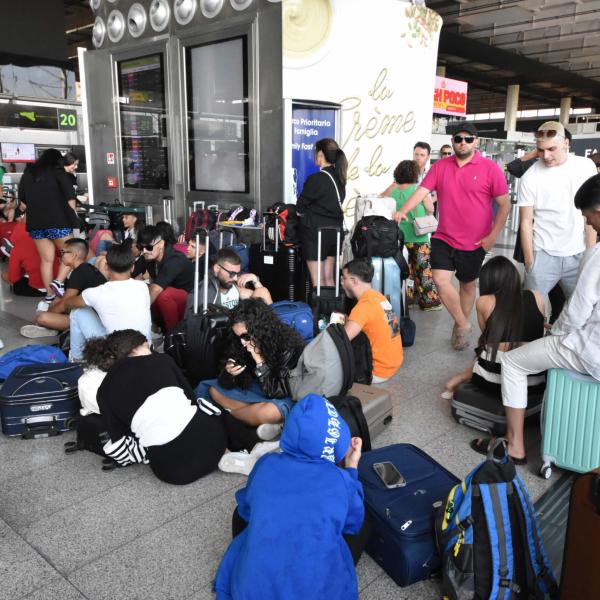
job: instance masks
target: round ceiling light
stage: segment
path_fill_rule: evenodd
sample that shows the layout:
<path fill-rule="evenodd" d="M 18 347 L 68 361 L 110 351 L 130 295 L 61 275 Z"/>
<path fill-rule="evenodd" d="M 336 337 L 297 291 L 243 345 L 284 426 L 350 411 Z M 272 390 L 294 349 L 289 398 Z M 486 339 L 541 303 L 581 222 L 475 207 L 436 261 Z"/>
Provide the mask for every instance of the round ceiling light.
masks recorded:
<path fill-rule="evenodd" d="M 175 0 L 174 6 L 174 10 L 176 21 L 181 25 L 186 25 L 190 23 L 193 19 L 197 9 L 197 0 Z"/>
<path fill-rule="evenodd" d="M 167 0 L 153 0 L 150 6 L 149 13 L 151 25 L 154 31 L 159 32 L 164 30 L 168 26 L 170 15 L 170 8 Z"/>
<path fill-rule="evenodd" d="M 141 4 L 136 2 L 130 8 L 128 13 L 127 24 L 129 32 L 132 37 L 137 38 L 141 36 L 146 28 L 147 22 L 147 16 L 144 8 Z"/>
<path fill-rule="evenodd" d="M 95 47 L 99 48 L 104 42 L 106 34 L 106 27 L 104 21 L 100 17 L 96 17 L 93 28 L 92 33 L 92 40 Z"/>
<path fill-rule="evenodd" d="M 230 0 L 231 5 L 234 9 L 238 11 L 242 11 L 249 7 L 252 4 L 253 0 Z"/>
<path fill-rule="evenodd" d="M 125 21 L 122 13 L 117 10 L 112 10 L 108 17 L 107 24 L 107 28 L 108 36 L 111 42 L 115 43 L 119 42 L 122 38 L 125 32 Z"/>
<path fill-rule="evenodd" d="M 224 0 L 200 0 L 200 5 L 202 14 L 207 18 L 212 18 L 216 16 L 222 10 Z"/>
<path fill-rule="evenodd" d="M 92 11 L 96 11 L 99 7 L 101 3 L 101 0 L 89 0 L 90 7 Z"/>

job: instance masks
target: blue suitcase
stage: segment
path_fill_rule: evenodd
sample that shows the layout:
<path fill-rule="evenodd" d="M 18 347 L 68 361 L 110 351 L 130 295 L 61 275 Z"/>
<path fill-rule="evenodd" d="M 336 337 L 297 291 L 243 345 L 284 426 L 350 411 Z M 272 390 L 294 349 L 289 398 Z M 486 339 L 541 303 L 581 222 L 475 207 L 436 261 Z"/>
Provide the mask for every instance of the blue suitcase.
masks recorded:
<path fill-rule="evenodd" d="M 372 282 L 372 287 L 388 298 L 397 317 L 400 318 L 402 314 L 402 286 L 400 269 L 396 261 L 393 257 L 386 258 L 376 257 L 371 258 L 374 269 L 374 276 Z"/>
<path fill-rule="evenodd" d="M 415 446 L 408 444 L 397 444 L 363 453 L 358 467 L 359 478 L 363 485 L 366 506 L 373 519 L 373 533 L 367 545 L 367 552 L 399 586 L 406 586 L 429 577 L 439 566 L 434 529 L 434 511 L 444 503 L 450 491 L 460 480 Z M 375 471 L 373 464 L 390 461 L 405 479 L 406 486 L 390 489 L 385 486 Z"/>
<path fill-rule="evenodd" d="M 288 325 L 296 329 L 306 343 L 312 340 L 314 331 L 313 315 L 311 307 L 307 304 L 302 302 L 294 302 L 285 300 L 272 303 L 272 308 L 282 321 Z"/>
<path fill-rule="evenodd" d="M 52 364 L 23 365 L 13 370 L 0 389 L 0 415 L 2 431 L 6 435 L 26 438 L 45 437 L 58 434 L 69 429 L 68 420 L 78 414 L 80 406 L 77 383 L 83 368 L 74 364 Z"/>

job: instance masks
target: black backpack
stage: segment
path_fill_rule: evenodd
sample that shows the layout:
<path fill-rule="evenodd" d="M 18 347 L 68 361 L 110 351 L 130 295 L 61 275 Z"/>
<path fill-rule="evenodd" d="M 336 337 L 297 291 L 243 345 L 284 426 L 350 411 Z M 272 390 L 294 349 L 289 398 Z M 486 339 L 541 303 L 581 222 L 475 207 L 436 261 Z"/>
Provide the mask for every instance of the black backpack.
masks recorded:
<path fill-rule="evenodd" d="M 397 223 L 384 217 L 378 216 L 368 216 L 362 218 L 356 225 L 351 241 L 352 251 L 355 258 L 388 257 L 396 257 L 399 249 L 403 247 L 403 235 Z"/>
<path fill-rule="evenodd" d="M 371 385 L 372 381 L 373 362 L 372 357 L 372 349 L 370 341 L 365 333 L 362 331 L 351 341 L 354 357 L 354 382 L 366 385 Z"/>
<path fill-rule="evenodd" d="M 279 230 L 279 240 L 285 244 L 289 244 L 296 245 L 300 243 L 299 219 L 296 210 L 296 206 L 292 204 L 286 204 L 282 202 L 277 202 L 267 209 L 267 213 L 277 215 L 277 219 Z M 269 223 L 267 230 L 267 236 L 271 241 L 275 241 L 274 223 L 275 219 L 272 219 Z M 269 217 L 265 215 L 265 223 Z"/>
<path fill-rule="evenodd" d="M 353 396 L 342 396 L 341 395 L 327 398 L 334 406 L 338 412 L 344 419 L 348 426 L 352 437 L 360 437 L 362 440 L 362 451 L 367 452 L 371 450 L 371 440 L 367 422 L 363 412 L 361 403 L 359 399 Z"/>

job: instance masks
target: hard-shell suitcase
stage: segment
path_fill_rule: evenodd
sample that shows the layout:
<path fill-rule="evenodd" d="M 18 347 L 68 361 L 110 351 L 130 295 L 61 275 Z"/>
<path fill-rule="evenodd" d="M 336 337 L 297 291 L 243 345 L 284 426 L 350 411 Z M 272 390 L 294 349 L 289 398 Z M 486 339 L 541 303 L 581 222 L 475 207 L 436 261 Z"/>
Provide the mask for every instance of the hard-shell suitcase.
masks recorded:
<path fill-rule="evenodd" d="M 249 249 L 249 271 L 259 277 L 262 283 L 269 291 L 274 302 L 285 300 L 307 302 L 309 288 L 306 270 L 299 246 L 282 244 L 278 237 L 279 227 L 273 227 L 276 233 L 274 245 L 267 245 L 265 229 L 267 228 L 269 219 L 278 219 L 277 215 L 273 213 L 264 213 L 263 235 L 262 244 L 252 244 Z"/>
<path fill-rule="evenodd" d="M 29 438 L 53 436 L 69 429 L 67 421 L 77 414 L 80 406 L 78 394 L 77 382 L 82 373 L 81 366 L 73 364 L 59 364 L 51 363 L 20 366 L 13 370 L 0 389 L 0 409 L 2 432 L 7 435 Z"/>
<path fill-rule="evenodd" d="M 566 538 L 563 556 L 563 562 L 560 585 L 560 600 L 570 600 L 588 598 L 600 598 L 600 570 L 598 566 L 598 557 L 600 549 L 600 468 L 585 474 L 576 480 L 571 491 Z"/>
<path fill-rule="evenodd" d="M 402 314 L 402 283 L 401 279 L 400 268 L 394 257 L 381 258 L 373 256 L 371 260 L 374 268 L 374 275 L 371 283 L 372 288 L 386 296 L 392 305 L 394 313 L 400 318 Z"/>
<path fill-rule="evenodd" d="M 196 232 L 196 251 L 193 312 L 186 315 L 183 321 L 170 333 L 165 338 L 165 352 L 170 355 L 184 372 L 187 378 L 194 387 L 202 380 L 213 378 L 217 376 L 218 362 L 226 333 L 229 328 L 229 319 L 228 310 L 208 304 L 208 286 L 209 260 L 208 253 L 205 253 L 204 270 L 204 286 L 203 309 L 199 313 L 199 302 L 198 293 L 200 277 L 199 270 L 199 243 L 200 237 Z M 205 242 L 208 249 L 210 241 L 207 234 Z"/>
<path fill-rule="evenodd" d="M 334 273 L 335 279 L 335 286 L 321 286 L 321 270 L 317 268 L 317 283 L 316 287 L 312 289 L 310 302 L 313 313 L 315 333 L 316 336 L 321 328 L 319 323 L 323 318 L 328 324 L 331 312 L 338 311 L 344 313 L 346 308 L 345 295 L 340 289 L 340 267 L 339 262 L 341 247 L 341 233 L 338 227 L 320 227 L 318 230 L 318 251 L 317 262 L 320 264 L 322 258 L 321 254 L 322 246 L 322 233 L 326 230 L 336 230 L 336 246 L 335 269 Z"/>
<path fill-rule="evenodd" d="M 460 480 L 421 450 L 411 444 L 395 444 L 362 454 L 358 469 L 365 496 L 365 504 L 372 517 L 373 533 L 367 545 L 367 552 L 399 586 L 406 586 L 426 578 L 439 567 L 439 558 L 436 548 L 434 529 L 434 512 L 446 499 L 450 491 Z M 374 470 L 373 464 L 390 461 L 407 482 L 403 487 L 387 488 Z"/>
<path fill-rule="evenodd" d="M 459 385 L 454 394 L 451 404 L 452 416 L 458 423 L 489 434 L 496 437 L 506 435 L 506 415 L 502 401 L 498 394 L 480 388 L 472 383 L 468 382 Z M 525 425 L 533 425 L 539 423 L 539 415 L 541 410 L 543 397 L 543 391 L 537 385 L 535 389 L 529 390 L 527 407 L 525 413 Z"/>
<path fill-rule="evenodd" d="M 539 473 L 546 478 L 550 477 L 552 464 L 573 471 L 584 473 L 600 466 L 600 382 L 587 375 L 562 369 L 549 369 L 548 374 L 542 416 L 542 456 L 543 462 Z"/>
<path fill-rule="evenodd" d="M 366 385 L 358 383 L 355 383 L 347 394 L 356 397 L 360 400 L 365 417 L 372 440 L 382 433 L 391 422 L 393 418 L 391 396 L 386 390 L 379 386 Z"/>

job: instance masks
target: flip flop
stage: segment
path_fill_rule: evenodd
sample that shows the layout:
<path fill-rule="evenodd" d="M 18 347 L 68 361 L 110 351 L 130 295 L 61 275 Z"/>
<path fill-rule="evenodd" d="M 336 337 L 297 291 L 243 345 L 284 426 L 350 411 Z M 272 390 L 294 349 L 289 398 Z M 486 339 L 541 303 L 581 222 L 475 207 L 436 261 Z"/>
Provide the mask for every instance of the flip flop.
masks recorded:
<path fill-rule="evenodd" d="M 493 442 L 493 438 L 478 438 L 471 441 L 470 444 L 471 449 L 482 455 L 487 456 L 489 445 Z M 518 458 L 508 455 L 515 465 L 519 465 L 519 466 L 527 464 L 527 457 Z"/>

